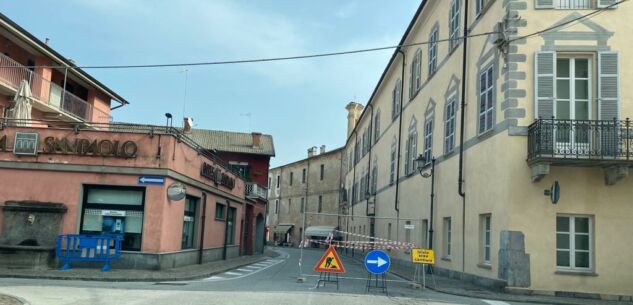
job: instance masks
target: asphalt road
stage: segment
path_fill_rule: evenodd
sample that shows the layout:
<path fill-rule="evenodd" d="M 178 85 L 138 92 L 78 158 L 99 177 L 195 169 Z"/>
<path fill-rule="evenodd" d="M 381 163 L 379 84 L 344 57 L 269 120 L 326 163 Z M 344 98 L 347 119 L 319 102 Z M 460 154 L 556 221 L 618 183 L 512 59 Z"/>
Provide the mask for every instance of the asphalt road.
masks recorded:
<path fill-rule="evenodd" d="M 123 283 L 44 280 L 34 279 L 0 279 L 0 292 L 19 297 L 34 305 L 77 304 L 149 304 L 153 305 L 172 304 L 339 304 L 429 304 L 518 305 L 522 303 L 510 303 L 468 298 L 443 294 L 428 290 L 410 289 L 408 282 L 392 274 L 387 275 L 387 294 L 379 290 L 366 292 L 367 273 L 361 263 L 347 257 L 340 256 L 347 273 L 339 277 L 339 285 L 329 283 L 324 287 L 317 287 L 319 274 L 311 270 L 325 250 L 303 250 L 302 269 L 299 268 L 300 250 L 283 248 L 279 250 L 280 256 L 222 273 L 205 279 L 181 282 L 127 282 Z M 297 284 L 297 277 L 305 277 L 305 282 Z"/>

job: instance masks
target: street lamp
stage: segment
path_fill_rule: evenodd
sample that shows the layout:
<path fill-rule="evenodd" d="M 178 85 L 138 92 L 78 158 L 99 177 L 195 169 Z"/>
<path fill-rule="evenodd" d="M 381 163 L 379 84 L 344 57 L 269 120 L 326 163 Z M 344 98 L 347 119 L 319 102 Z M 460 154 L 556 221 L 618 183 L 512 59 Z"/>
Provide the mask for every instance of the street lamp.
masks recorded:
<path fill-rule="evenodd" d="M 434 187 L 435 179 L 434 175 L 435 171 L 435 164 L 436 160 L 433 156 L 431 159 L 431 168 L 430 172 L 423 172 L 426 167 L 427 167 L 429 162 L 425 156 L 421 154 L 417 158 L 413 160 L 415 168 L 419 171 L 420 175 L 424 178 L 431 178 L 430 212 L 429 223 L 429 227 L 428 234 L 429 232 L 428 247 L 429 249 L 433 249 L 433 235 L 434 203 Z"/>

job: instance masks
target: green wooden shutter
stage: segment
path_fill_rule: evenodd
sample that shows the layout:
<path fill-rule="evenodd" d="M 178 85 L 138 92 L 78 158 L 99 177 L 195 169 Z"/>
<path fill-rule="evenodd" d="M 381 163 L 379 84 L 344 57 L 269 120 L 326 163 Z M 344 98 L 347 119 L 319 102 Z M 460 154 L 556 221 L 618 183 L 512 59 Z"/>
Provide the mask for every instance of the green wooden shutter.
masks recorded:
<path fill-rule="evenodd" d="M 547 9 L 554 8 L 554 0 L 536 0 L 534 1 L 535 5 L 535 8 L 538 9 Z"/>
<path fill-rule="evenodd" d="M 612 8 L 616 8 L 617 6 L 614 5 L 615 4 L 619 2 L 618 0 L 598 0 L 598 8 L 605 8 L 609 7 Z M 615 6 L 610 7 L 612 5 L 613 5 Z"/>
<path fill-rule="evenodd" d="M 405 175 L 409 174 L 409 163 L 410 157 L 409 152 L 410 152 L 409 148 L 410 144 L 410 139 L 408 138 L 406 142 L 405 151 L 405 165 L 404 163 L 405 171 Z"/>
<path fill-rule="evenodd" d="M 551 119 L 554 115 L 555 87 L 555 74 L 556 52 L 536 52 L 535 57 L 535 119 L 541 118 L 544 119 Z"/>
<path fill-rule="evenodd" d="M 409 98 L 410 100 L 413 99 L 414 95 L 414 82 L 415 76 L 414 78 L 415 65 L 415 61 L 413 61 L 410 66 L 409 89 Z"/>

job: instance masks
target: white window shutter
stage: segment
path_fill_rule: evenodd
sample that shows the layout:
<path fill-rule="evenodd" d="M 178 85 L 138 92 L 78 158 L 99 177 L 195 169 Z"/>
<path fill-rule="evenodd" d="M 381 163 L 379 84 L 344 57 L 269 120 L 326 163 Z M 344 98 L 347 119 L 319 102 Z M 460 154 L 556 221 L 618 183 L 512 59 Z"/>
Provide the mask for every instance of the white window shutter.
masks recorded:
<path fill-rule="evenodd" d="M 598 96 L 599 100 L 598 107 L 598 116 L 600 120 L 612 120 L 620 118 L 619 117 L 619 54 L 616 52 L 600 52 L 598 55 Z"/>
<path fill-rule="evenodd" d="M 617 6 L 613 4 L 615 4 L 619 2 L 619 0 L 598 0 L 598 8 L 605 8 L 609 7 L 612 8 L 616 8 Z"/>
<path fill-rule="evenodd" d="M 554 8 L 554 0 L 536 0 L 534 1 L 535 5 L 535 8 L 538 9 L 549 9 Z"/>
<path fill-rule="evenodd" d="M 554 104 L 556 88 L 555 76 L 556 74 L 556 52 L 535 52 L 535 118 L 550 119 L 554 116 Z"/>
<path fill-rule="evenodd" d="M 409 172 L 409 154 L 410 150 L 409 149 L 410 143 L 410 139 L 407 139 L 406 143 L 405 152 L 405 165 L 404 163 L 405 170 L 405 174 L 408 174 Z"/>

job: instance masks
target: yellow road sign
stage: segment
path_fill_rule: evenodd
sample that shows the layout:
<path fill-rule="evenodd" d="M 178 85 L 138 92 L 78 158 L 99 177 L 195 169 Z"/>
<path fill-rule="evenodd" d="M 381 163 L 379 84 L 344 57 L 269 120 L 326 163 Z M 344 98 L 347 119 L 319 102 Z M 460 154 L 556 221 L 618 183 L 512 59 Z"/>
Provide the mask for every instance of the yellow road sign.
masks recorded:
<path fill-rule="evenodd" d="M 340 273 L 345 273 L 345 269 L 342 264 L 341 260 L 340 260 L 334 247 L 330 246 L 328 250 L 324 254 L 317 264 L 313 269 L 317 272 Z"/>
<path fill-rule="evenodd" d="M 412 254 L 412 261 L 413 263 L 424 264 L 431 264 L 431 265 L 435 263 L 434 252 L 433 250 L 425 249 L 412 249 L 411 256 Z"/>

